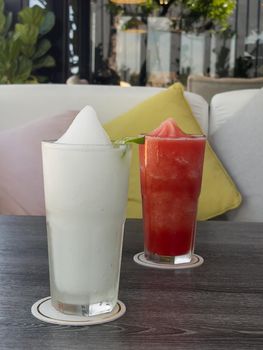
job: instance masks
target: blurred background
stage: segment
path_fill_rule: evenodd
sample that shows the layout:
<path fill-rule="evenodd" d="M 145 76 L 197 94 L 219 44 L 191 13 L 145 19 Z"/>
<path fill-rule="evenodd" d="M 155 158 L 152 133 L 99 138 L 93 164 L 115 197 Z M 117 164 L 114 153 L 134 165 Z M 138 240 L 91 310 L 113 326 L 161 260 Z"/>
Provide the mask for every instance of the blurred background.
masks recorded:
<path fill-rule="evenodd" d="M 82 0 L 0 0 L 0 83 L 64 83 L 76 79 L 78 83 L 101 84 L 129 86 L 169 86 L 177 80 L 185 84 L 189 75 L 199 75 L 211 77 L 237 77 L 250 78 L 263 76 L 263 0 L 257 0 L 145 0 L 96 0 L 92 1 Z M 36 10 L 36 6 L 42 10 Z M 20 75 L 16 76 L 18 70 Z"/>

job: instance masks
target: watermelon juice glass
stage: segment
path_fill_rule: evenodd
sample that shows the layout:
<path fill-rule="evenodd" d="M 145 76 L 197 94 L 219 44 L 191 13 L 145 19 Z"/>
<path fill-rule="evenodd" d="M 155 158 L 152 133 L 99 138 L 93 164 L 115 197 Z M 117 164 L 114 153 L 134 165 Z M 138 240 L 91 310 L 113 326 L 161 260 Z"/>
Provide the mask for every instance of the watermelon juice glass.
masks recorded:
<path fill-rule="evenodd" d="M 198 199 L 200 193 L 206 137 L 202 135 L 187 135 L 180 130 L 172 119 L 167 119 L 160 127 L 150 134 L 145 136 L 145 143 L 139 146 L 141 188 L 143 208 L 144 230 L 144 252 L 146 259 L 157 262 L 171 264 L 186 263 L 191 261 L 194 248 L 196 222 Z"/>

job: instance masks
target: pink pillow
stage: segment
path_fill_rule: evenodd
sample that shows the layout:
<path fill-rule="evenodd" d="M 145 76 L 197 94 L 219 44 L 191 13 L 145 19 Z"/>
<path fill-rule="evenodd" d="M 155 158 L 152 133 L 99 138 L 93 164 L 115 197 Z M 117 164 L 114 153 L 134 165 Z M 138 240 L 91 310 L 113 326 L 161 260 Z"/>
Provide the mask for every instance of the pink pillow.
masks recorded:
<path fill-rule="evenodd" d="M 45 215 L 44 195 L 43 184 L 42 164 L 41 141 L 58 139 L 66 130 L 72 122 L 78 112 L 74 111 L 68 111 L 63 114 L 47 118 L 37 120 L 17 128 L 6 130 L 0 132 L 0 214 L 9 215 Z"/>

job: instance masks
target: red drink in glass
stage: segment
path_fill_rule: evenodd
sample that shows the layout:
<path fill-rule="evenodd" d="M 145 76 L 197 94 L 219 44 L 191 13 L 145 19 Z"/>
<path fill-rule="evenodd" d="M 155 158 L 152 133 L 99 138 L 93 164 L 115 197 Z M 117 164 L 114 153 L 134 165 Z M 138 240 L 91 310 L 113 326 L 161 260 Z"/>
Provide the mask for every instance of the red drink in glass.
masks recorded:
<path fill-rule="evenodd" d="M 141 185 L 142 200 L 143 206 L 144 230 L 144 249 L 145 257 L 149 260 L 166 263 L 181 263 L 190 262 L 193 253 L 195 236 L 196 221 L 198 198 L 200 193 L 206 137 L 202 135 L 188 135 L 181 132 L 172 120 L 168 120 L 176 130 L 169 130 L 165 129 L 165 132 L 159 132 L 161 127 L 150 135 L 145 135 L 145 144 L 139 145 Z M 157 132 L 158 136 L 154 136 Z"/>

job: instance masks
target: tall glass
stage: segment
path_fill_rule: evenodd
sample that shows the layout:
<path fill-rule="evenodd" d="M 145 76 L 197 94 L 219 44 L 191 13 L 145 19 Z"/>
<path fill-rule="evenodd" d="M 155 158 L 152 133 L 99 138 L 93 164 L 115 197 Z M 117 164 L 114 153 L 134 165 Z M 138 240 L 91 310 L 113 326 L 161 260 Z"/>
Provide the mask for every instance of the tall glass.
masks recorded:
<path fill-rule="evenodd" d="M 196 222 L 198 199 L 200 193 L 205 145 L 206 139 L 204 135 L 199 136 L 187 135 L 185 137 L 175 138 L 167 138 L 151 136 L 145 136 L 145 144 L 139 146 L 141 187 L 143 208 L 144 230 L 144 252 L 146 259 L 160 263 L 176 264 L 179 263 L 187 263 L 191 261 L 194 249 Z"/>
<path fill-rule="evenodd" d="M 130 148 L 126 145 L 72 145 L 43 142 L 42 149 L 45 198 L 48 241 L 50 284 L 52 305 L 58 310 L 64 313 L 69 314 L 92 316 L 112 311 L 117 302 L 124 226 L 127 198 L 130 157 Z"/>

